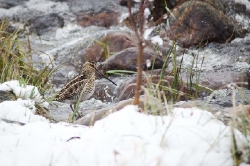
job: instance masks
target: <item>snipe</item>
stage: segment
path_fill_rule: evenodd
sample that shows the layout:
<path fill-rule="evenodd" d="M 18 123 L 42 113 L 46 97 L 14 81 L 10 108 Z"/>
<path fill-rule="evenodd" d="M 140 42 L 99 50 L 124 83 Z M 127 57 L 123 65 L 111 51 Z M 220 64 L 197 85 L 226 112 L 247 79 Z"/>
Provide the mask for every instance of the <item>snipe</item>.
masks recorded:
<path fill-rule="evenodd" d="M 105 76 L 100 72 L 97 70 L 96 65 L 94 62 L 85 62 L 83 65 L 82 69 L 80 74 L 76 76 L 72 79 L 67 82 L 63 87 L 61 91 L 56 96 L 54 99 L 54 101 L 64 102 L 68 103 L 73 111 L 72 105 L 74 105 L 74 108 L 79 99 L 80 99 L 80 103 L 81 102 L 90 98 L 94 92 L 95 88 L 95 71 L 99 72 L 103 77 L 107 79 L 111 82 L 116 85 L 116 84 Z"/>

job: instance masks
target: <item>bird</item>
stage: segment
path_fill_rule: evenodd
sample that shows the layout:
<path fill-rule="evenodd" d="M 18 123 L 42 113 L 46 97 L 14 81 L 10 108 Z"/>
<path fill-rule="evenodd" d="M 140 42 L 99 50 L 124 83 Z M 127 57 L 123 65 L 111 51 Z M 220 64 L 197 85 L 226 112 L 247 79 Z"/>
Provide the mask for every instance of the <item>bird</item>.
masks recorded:
<path fill-rule="evenodd" d="M 95 88 L 95 73 L 96 71 L 100 73 L 103 77 L 107 79 L 115 85 L 117 86 L 114 82 L 101 73 L 96 67 L 96 63 L 87 61 L 83 64 L 80 74 L 79 74 L 67 82 L 63 87 L 59 93 L 55 96 L 54 101 L 63 102 L 70 104 L 70 108 L 74 113 L 75 106 L 79 99 L 81 102 L 90 98 L 94 92 Z M 72 106 L 72 105 L 74 105 L 74 110 Z"/>

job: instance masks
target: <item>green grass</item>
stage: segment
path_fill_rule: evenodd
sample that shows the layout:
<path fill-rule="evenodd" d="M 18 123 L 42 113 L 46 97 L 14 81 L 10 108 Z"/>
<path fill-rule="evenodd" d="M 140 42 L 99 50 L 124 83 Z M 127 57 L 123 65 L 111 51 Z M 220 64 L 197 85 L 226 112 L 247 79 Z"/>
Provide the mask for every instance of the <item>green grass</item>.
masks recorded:
<path fill-rule="evenodd" d="M 136 72 L 135 71 L 123 70 L 110 70 L 105 73 L 106 74 L 110 74 L 117 75 L 121 76 L 129 74 L 136 74 Z"/>
<path fill-rule="evenodd" d="M 6 82 L 12 80 L 18 80 L 21 86 L 32 85 L 37 87 L 41 95 L 43 96 L 46 90 L 50 89 L 50 85 L 48 82 L 49 78 L 54 71 L 54 70 L 49 69 L 48 65 L 43 68 L 44 69 L 39 70 L 35 68 L 33 63 L 31 54 L 33 50 L 30 47 L 30 42 L 23 42 L 19 40 L 19 33 L 18 29 L 11 33 L 7 31 L 8 25 L 8 20 L 0 20 L 0 52 L 1 56 L 0 61 L 0 83 Z M 32 92 L 30 98 L 34 98 Z M 36 103 L 36 107 L 38 108 L 39 103 Z"/>
<path fill-rule="evenodd" d="M 167 100 L 172 99 L 174 101 L 178 101 L 180 100 L 180 96 L 184 96 L 184 98 L 189 99 L 194 99 L 199 97 L 199 92 L 203 91 L 209 94 L 213 92 L 213 90 L 200 84 L 200 74 L 201 70 L 198 70 L 194 71 L 194 68 L 199 69 L 201 69 L 202 66 L 204 61 L 204 57 L 202 57 L 200 66 L 198 66 L 199 58 L 198 60 L 198 55 L 193 57 L 192 65 L 188 68 L 184 68 L 182 67 L 183 61 L 183 56 L 180 61 L 181 62 L 177 62 L 177 51 L 176 46 L 177 44 L 175 40 L 165 56 L 164 64 L 160 73 L 161 82 L 159 87 L 165 91 L 168 91 L 166 98 L 169 99 Z M 173 80 L 171 84 L 171 85 L 168 86 L 164 85 L 164 81 L 165 68 L 171 63 L 170 61 L 171 57 L 173 59 L 171 60 L 173 65 L 172 70 L 169 75 L 173 76 Z M 189 76 L 189 80 L 186 81 L 188 82 L 183 82 L 182 78 L 181 77 L 181 73 L 185 73 L 186 72 Z"/>
<path fill-rule="evenodd" d="M 48 66 L 45 67 L 41 70 L 36 69 L 33 65 L 31 54 L 26 50 L 27 46 L 26 48 L 27 43 L 21 42 L 18 38 L 19 32 L 20 31 L 16 30 L 12 33 L 7 32 L 8 22 L 9 21 L 3 20 L 0 23 L 0 51 L 1 55 L 0 64 L 0 72 L 1 74 L 0 79 L 0 83 L 2 83 L 11 80 L 18 80 L 22 84 L 28 84 L 32 85 L 37 86 L 39 90 L 42 94 L 48 89 L 48 85 L 45 84 L 49 81 L 48 80 L 49 76 L 54 72 L 48 68 Z"/>

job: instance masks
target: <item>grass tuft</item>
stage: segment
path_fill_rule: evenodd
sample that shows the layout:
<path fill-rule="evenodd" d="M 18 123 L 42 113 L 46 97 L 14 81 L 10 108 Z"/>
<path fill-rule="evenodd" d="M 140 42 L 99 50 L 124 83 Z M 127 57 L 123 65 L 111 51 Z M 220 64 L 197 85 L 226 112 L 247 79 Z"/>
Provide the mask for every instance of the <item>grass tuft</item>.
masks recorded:
<path fill-rule="evenodd" d="M 30 46 L 29 40 L 25 42 L 20 41 L 18 37 L 20 33 L 19 30 L 15 30 L 12 32 L 7 31 L 9 24 L 8 20 L 0 20 L 0 52 L 1 56 L 0 61 L 0 84 L 12 80 L 19 80 L 20 85 L 24 87 L 29 84 L 37 87 L 41 95 L 44 96 L 44 93 L 50 88 L 49 77 L 54 73 L 55 69 L 51 70 L 49 67 L 50 63 L 41 70 L 35 69 L 32 59 L 32 50 Z M 39 112 L 44 112 L 44 116 L 46 111 L 39 105 L 42 103 L 36 103 L 35 105 L 37 109 L 37 113 L 40 114 Z M 32 91 L 30 98 L 35 98 L 33 91 Z"/>
<path fill-rule="evenodd" d="M 29 51 L 26 51 L 26 44 L 18 39 L 19 32 L 20 31 L 16 30 L 10 34 L 7 30 L 9 23 L 7 20 L 1 20 L 0 23 L 0 51 L 1 55 L 0 62 L 0 83 L 1 83 L 12 80 L 19 80 L 19 81 L 22 86 L 25 86 L 25 84 L 29 84 L 38 87 L 39 91 L 43 95 L 45 91 L 49 88 L 48 81 L 49 77 L 54 72 L 48 68 L 48 66 L 45 67 L 40 71 L 33 66 L 33 64 L 31 54 Z"/>

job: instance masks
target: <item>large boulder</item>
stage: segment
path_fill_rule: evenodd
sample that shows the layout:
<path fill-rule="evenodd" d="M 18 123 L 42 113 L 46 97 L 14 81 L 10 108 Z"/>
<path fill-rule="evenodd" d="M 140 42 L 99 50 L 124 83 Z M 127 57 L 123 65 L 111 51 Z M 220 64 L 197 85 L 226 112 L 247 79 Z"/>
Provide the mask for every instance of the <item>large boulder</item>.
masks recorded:
<path fill-rule="evenodd" d="M 97 42 L 88 48 L 87 49 L 84 54 L 85 54 L 87 59 L 90 61 L 101 62 L 105 60 L 105 52 L 103 47 L 100 43 L 100 42 L 107 45 L 106 46 L 108 49 L 109 54 L 116 53 L 121 51 L 127 48 L 132 47 L 136 47 L 137 43 L 137 42 L 136 38 L 128 33 L 124 32 L 118 32 L 110 34 L 109 34 L 101 39 Z"/>
<path fill-rule="evenodd" d="M 109 70 L 123 70 L 136 71 L 137 69 L 137 62 L 138 48 L 136 47 L 130 47 L 132 48 L 128 48 L 118 53 L 113 55 L 102 63 L 100 66 L 104 73 Z M 162 68 L 164 62 L 161 56 L 156 55 L 154 51 L 153 50 L 149 48 L 145 48 L 143 51 L 143 55 L 142 66 L 143 70 L 147 70 L 152 68 L 152 63 L 155 62 L 154 65 L 154 69 L 158 69 Z M 151 63 L 149 67 L 147 67 L 147 63 Z"/>
<path fill-rule="evenodd" d="M 214 42 L 223 43 L 231 40 L 236 37 L 240 37 L 244 34 L 238 30 L 233 24 L 224 14 L 221 10 L 223 10 L 223 6 L 219 3 L 215 3 L 211 0 L 207 2 L 199 1 L 187 1 L 183 3 L 172 11 L 172 13 L 175 17 L 170 16 L 170 30 L 166 34 L 172 39 L 177 40 L 179 45 L 183 47 L 189 47 L 194 45 L 198 45 L 202 43 L 210 42 Z"/>

